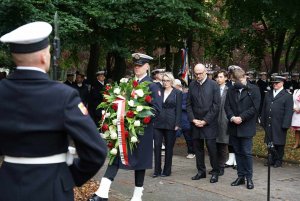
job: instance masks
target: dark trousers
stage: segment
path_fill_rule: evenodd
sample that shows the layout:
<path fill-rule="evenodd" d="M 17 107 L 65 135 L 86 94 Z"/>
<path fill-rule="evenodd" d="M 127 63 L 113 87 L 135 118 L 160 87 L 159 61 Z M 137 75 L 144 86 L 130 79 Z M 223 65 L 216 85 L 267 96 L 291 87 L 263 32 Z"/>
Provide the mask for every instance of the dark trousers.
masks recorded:
<path fill-rule="evenodd" d="M 231 153 L 235 153 L 234 149 L 232 145 L 228 145 L 228 152 Z"/>
<path fill-rule="evenodd" d="M 107 178 L 112 181 L 113 181 L 116 176 L 119 169 L 119 163 L 120 161 L 119 156 L 117 156 L 112 164 L 108 166 L 105 173 L 103 177 Z M 144 184 L 145 170 L 135 170 L 135 186 L 138 187 L 143 187 Z"/>
<path fill-rule="evenodd" d="M 208 151 L 209 155 L 210 163 L 212 167 L 212 173 L 215 174 L 219 174 L 219 169 L 217 155 L 216 139 L 193 139 L 194 151 L 195 151 L 196 159 L 196 164 L 199 175 L 206 172 L 205 159 L 204 141 L 205 141 Z"/>
<path fill-rule="evenodd" d="M 187 153 L 190 154 L 194 154 L 193 145 L 193 143 L 192 134 L 190 130 L 184 130 L 182 131 L 187 145 Z"/>
<path fill-rule="evenodd" d="M 274 148 L 275 152 L 271 152 L 272 157 L 272 161 L 274 164 L 277 163 L 282 164 L 282 162 L 284 154 L 284 149 L 285 145 L 274 145 Z"/>
<path fill-rule="evenodd" d="M 157 174 L 161 174 L 170 175 L 171 173 L 172 161 L 173 153 L 173 149 L 176 139 L 176 134 L 175 130 L 159 129 L 154 129 L 154 158 L 155 162 L 154 173 Z M 163 171 L 162 173 L 161 164 L 161 150 L 162 142 L 163 138 L 165 142 L 165 162 Z"/>
<path fill-rule="evenodd" d="M 224 143 L 218 143 L 216 144 L 217 146 L 217 152 L 218 164 L 220 168 L 224 168 L 227 158 L 228 150 L 227 152 L 228 148 L 227 149 L 228 145 Z"/>
<path fill-rule="evenodd" d="M 252 148 L 253 142 L 252 137 L 248 138 L 237 137 L 235 136 L 230 136 L 230 141 L 234 149 L 236 157 L 237 167 L 237 171 L 238 177 L 245 177 L 248 179 L 252 179 L 253 173 L 253 165 Z"/>

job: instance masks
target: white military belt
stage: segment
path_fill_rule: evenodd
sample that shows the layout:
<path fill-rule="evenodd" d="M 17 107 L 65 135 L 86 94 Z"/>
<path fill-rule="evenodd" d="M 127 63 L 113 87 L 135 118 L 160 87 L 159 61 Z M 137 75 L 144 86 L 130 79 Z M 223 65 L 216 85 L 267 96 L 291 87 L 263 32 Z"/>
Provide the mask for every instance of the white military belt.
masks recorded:
<path fill-rule="evenodd" d="M 62 154 L 57 154 L 49 156 L 43 157 L 14 157 L 5 155 L 4 157 L 4 161 L 6 162 L 18 164 L 49 164 L 62 163 L 67 161 L 67 153 L 60 153 Z"/>

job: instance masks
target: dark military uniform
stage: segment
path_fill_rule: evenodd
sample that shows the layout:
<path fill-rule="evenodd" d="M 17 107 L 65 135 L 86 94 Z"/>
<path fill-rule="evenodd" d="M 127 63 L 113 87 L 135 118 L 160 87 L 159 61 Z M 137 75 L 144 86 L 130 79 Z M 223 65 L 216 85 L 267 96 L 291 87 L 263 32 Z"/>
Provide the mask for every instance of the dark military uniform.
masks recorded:
<path fill-rule="evenodd" d="M 265 98 L 262 111 L 261 117 L 261 121 L 262 125 L 265 130 L 266 134 L 265 141 L 267 144 L 270 140 L 274 143 L 277 154 L 272 153 L 272 164 L 277 162 L 277 165 L 281 166 L 282 160 L 284 153 L 284 146 L 286 143 L 286 139 L 287 131 L 291 124 L 293 112 L 293 96 L 284 90 L 282 90 L 273 98 L 273 91 L 268 92 Z"/>
<path fill-rule="evenodd" d="M 1 130 L 0 137 L 0 154 L 15 157 L 45 157 L 67 152 L 68 148 L 68 135 L 72 138 L 76 147 L 79 158 L 74 160 L 73 165 L 69 166 L 64 162 L 49 164 L 18 164 L 7 162 L 3 162 L 0 172 L 0 201 L 74 201 L 73 190 L 74 184 L 78 186 L 83 184 L 95 175 L 104 162 L 106 157 L 106 145 L 98 133 L 93 121 L 82 106 L 78 93 L 76 90 L 58 82 L 50 80 L 47 74 L 42 72 L 30 70 L 17 70 L 7 79 L 0 82 L 0 89 L 1 93 L 0 100 L 0 126 Z"/>

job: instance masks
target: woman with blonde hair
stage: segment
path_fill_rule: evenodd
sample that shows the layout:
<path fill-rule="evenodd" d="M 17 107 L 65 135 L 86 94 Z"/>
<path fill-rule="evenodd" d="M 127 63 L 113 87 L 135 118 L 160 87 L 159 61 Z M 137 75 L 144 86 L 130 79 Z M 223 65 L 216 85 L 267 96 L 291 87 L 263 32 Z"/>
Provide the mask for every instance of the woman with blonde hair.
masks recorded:
<path fill-rule="evenodd" d="M 165 72 L 162 77 L 163 89 L 163 99 L 162 110 L 159 114 L 154 123 L 154 153 L 155 165 L 154 169 L 153 178 L 160 176 L 165 177 L 171 175 L 172 159 L 173 155 L 173 148 L 175 143 L 176 137 L 176 131 L 180 128 L 181 114 L 182 95 L 181 91 L 173 87 L 174 81 L 174 76 L 169 72 Z M 161 163 L 161 148 L 163 138 L 165 143 L 165 164 L 162 172 Z"/>

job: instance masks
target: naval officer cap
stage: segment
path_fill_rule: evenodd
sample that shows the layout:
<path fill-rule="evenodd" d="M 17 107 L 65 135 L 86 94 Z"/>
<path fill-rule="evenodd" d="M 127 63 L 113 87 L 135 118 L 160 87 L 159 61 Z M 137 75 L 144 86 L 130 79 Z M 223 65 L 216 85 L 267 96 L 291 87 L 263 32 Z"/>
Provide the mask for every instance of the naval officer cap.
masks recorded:
<path fill-rule="evenodd" d="M 152 61 L 153 59 L 152 57 L 145 54 L 139 53 L 136 53 L 132 54 L 132 55 L 134 63 L 135 64 L 141 66 L 145 64 L 145 63 L 149 63 L 151 59 Z"/>
<path fill-rule="evenodd" d="M 151 74 L 155 75 L 159 73 L 164 73 L 165 71 L 165 69 L 155 69 L 151 71 Z"/>
<path fill-rule="evenodd" d="M 99 75 L 105 75 L 106 72 L 102 70 L 103 71 L 97 71 L 96 73 L 97 77 Z"/>
<path fill-rule="evenodd" d="M 49 41 L 48 37 L 52 31 L 52 27 L 49 23 L 45 22 L 33 22 L 22 26 L 4 35 L 0 38 L 0 41 L 4 43 L 8 43 L 10 46 L 10 51 L 13 53 L 29 53 L 36 52 L 40 50 L 44 49 L 49 46 Z"/>
<path fill-rule="evenodd" d="M 287 79 L 285 77 L 281 76 L 272 76 L 270 82 L 275 83 L 283 82 Z"/>

